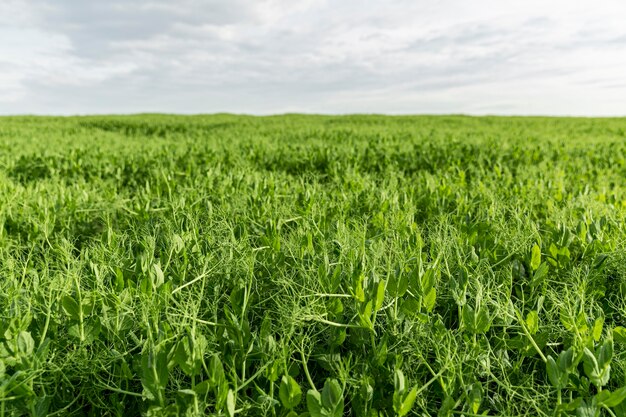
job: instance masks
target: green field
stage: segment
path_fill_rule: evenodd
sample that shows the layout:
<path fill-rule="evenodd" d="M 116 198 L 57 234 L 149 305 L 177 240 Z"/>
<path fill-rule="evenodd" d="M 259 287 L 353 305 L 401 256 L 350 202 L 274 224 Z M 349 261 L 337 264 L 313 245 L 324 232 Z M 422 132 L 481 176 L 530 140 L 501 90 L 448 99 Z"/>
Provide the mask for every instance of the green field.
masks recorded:
<path fill-rule="evenodd" d="M 0 117 L 0 416 L 138 415 L 309 416 L 626 416 L 626 267 L 626 119 L 342 116 L 174 116 L 142 115 L 122 117 Z"/>

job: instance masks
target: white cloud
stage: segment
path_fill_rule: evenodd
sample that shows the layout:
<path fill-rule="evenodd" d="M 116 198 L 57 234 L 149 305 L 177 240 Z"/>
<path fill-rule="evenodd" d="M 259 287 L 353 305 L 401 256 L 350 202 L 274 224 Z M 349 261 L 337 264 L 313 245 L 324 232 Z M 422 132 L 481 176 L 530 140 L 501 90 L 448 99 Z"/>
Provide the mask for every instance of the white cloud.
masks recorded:
<path fill-rule="evenodd" d="M 165 0 L 87 2 L 76 0 L 11 0 L 0 3 L 0 113 L 106 113 L 151 111 L 174 112 L 210 112 L 223 111 L 265 113 L 288 111 L 331 112 L 581 114 L 626 114 L 626 82 L 622 81 L 626 70 L 626 3 L 612 0 L 597 2 L 536 1 L 454 0 L 426 1 L 310 0 L 294 2 L 283 0 L 181 0 L 173 3 Z"/>

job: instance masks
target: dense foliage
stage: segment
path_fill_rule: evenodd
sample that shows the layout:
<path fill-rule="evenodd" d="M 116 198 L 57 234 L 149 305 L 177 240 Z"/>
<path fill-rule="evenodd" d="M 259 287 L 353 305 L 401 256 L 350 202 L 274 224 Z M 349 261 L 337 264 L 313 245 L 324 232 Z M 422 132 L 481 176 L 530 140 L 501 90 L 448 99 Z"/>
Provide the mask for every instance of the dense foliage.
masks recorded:
<path fill-rule="evenodd" d="M 184 117 L 144 115 L 128 117 L 0 118 L 0 417 L 18 415 L 149 415 L 352 416 L 434 415 L 626 416 L 626 261 L 626 119 L 590 119 L 344 116 L 281 116 L 260 118 L 225 115 Z"/>

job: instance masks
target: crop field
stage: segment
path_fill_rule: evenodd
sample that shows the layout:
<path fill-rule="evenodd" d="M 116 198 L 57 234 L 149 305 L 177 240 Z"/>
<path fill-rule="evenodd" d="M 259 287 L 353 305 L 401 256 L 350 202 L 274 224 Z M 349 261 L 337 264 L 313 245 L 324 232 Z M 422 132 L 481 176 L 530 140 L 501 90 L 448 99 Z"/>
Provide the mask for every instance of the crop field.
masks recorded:
<path fill-rule="evenodd" d="M 626 119 L 526 118 L 444 116 L 223 116 L 0 117 L 0 416 L 270 416 L 274 417 L 409 416 L 626 416 L 626 163 Z"/>

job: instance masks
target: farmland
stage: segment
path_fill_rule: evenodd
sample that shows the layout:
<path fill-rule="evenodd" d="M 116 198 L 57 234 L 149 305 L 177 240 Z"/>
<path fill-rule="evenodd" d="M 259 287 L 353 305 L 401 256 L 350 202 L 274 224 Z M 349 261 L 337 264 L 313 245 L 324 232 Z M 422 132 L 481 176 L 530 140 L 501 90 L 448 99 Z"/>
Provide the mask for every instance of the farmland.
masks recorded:
<path fill-rule="evenodd" d="M 0 417 L 26 415 L 128 415 L 320 416 L 626 416 L 626 196 L 626 119 L 462 117 L 300 116 L 249 117 L 223 114 L 210 116 L 10 117 L 0 119 Z"/>

